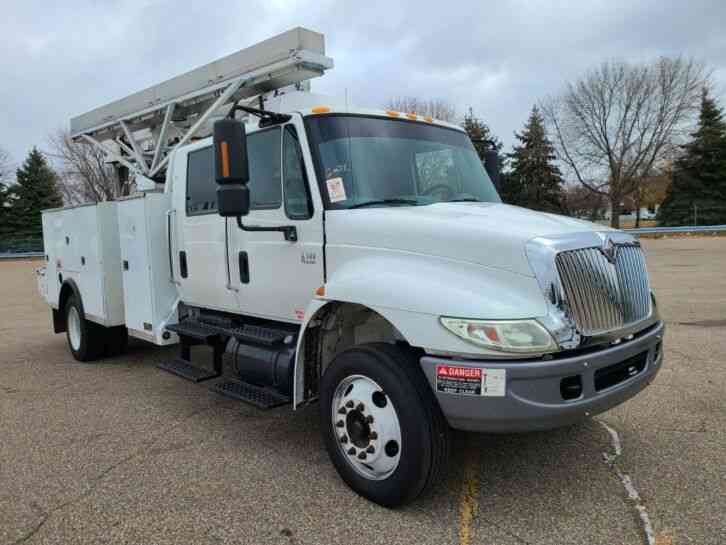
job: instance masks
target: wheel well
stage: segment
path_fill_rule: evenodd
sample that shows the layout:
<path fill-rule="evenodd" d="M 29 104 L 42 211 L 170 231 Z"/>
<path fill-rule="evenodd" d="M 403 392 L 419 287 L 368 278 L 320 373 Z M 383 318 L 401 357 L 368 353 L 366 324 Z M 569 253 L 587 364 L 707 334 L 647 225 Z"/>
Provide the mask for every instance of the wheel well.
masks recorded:
<path fill-rule="evenodd" d="M 317 397 L 319 380 L 325 370 L 339 353 L 353 346 L 365 343 L 381 342 L 409 344 L 395 326 L 379 313 L 363 305 L 348 303 L 331 303 L 317 311 L 309 322 L 304 334 L 301 350 L 303 369 L 304 385 L 302 398 L 307 400 Z"/>
<path fill-rule="evenodd" d="M 66 280 L 61 287 L 60 293 L 59 295 L 58 310 L 54 312 L 54 331 L 57 333 L 65 332 L 67 328 L 65 312 L 64 311 L 68 300 L 77 292 L 77 288 L 70 281 Z"/>

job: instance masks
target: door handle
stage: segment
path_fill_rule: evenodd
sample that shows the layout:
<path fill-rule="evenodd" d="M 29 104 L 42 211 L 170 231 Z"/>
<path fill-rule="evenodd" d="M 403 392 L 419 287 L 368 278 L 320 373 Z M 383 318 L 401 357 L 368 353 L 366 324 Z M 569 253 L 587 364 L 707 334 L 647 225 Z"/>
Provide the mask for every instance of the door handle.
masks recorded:
<path fill-rule="evenodd" d="M 188 274 L 187 263 L 186 251 L 180 251 L 179 253 L 179 257 L 180 273 L 182 278 L 187 278 Z"/>
<path fill-rule="evenodd" d="M 249 276 L 249 268 L 248 253 L 245 251 L 243 251 L 238 254 L 239 271 L 240 273 L 240 279 L 241 283 L 248 284 L 250 279 Z"/>

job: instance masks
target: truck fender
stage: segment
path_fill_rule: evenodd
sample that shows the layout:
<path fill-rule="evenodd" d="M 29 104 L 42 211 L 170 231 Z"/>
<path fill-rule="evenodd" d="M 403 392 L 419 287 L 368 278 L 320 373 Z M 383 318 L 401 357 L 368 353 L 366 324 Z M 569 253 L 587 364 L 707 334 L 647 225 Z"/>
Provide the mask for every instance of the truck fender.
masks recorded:
<path fill-rule="evenodd" d="M 83 308 L 83 301 L 78 287 L 73 279 L 67 278 L 62 283 L 59 293 L 59 298 L 58 309 L 52 309 L 54 333 L 61 333 L 66 331 L 66 322 L 64 312 L 67 301 L 71 296 L 75 296 L 79 303 L 83 316 L 85 316 L 85 312 Z"/>

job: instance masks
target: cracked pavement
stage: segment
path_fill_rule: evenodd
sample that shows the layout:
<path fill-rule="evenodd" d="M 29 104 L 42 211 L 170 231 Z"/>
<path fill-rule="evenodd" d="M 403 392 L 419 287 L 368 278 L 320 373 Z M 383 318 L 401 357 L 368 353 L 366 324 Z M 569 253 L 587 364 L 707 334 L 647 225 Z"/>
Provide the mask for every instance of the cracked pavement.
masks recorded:
<path fill-rule="evenodd" d="M 33 271 L 41 262 L 0 261 L 0 544 L 115 543 L 273 544 L 398 543 L 481 543 L 501 545 L 579 544 L 636 545 L 647 543 L 638 513 L 617 475 L 602 457 L 614 448 L 603 422 L 618 432 L 623 450 L 617 461 L 618 469 L 630 477 L 649 516 L 657 545 L 726 543 L 726 238 L 644 240 L 653 284 L 668 328 L 665 366 L 653 384 L 633 400 L 586 423 L 557 431 L 518 435 L 456 434 L 449 474 L 430 496 L 395 512 L 369 503 L 348 490 L 329 462 L 318 433 L 317 406 L 293 414 L 285 407 L 266 412 L 226 399 L 156 368 L 155 363 L 176 353 L 173 348 L 161 349 L 134 342 L 126 355 L 93 364 L 76 363 L 67 351 L 64 336 L 51 333 L 50 312 L 36 293 Z"/>

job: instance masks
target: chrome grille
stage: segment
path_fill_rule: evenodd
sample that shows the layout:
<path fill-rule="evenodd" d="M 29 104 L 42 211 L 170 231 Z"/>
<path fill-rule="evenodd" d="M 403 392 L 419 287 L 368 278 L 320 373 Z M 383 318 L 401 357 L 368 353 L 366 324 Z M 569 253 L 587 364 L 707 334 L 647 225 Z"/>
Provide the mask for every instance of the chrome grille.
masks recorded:
<path fill-rule="evenodd" d="M 591 336 L 623 328 L 647 318 L 651 312 L 651 304 L 650 291 L 643 253 L 638 245 L 619 245 L 616 249 L 614 263 L 610 262 L 598 247 L 564 251 L 557 254 L 555 262 L 565 297 L 565 305 L 582 335 Z"/>

